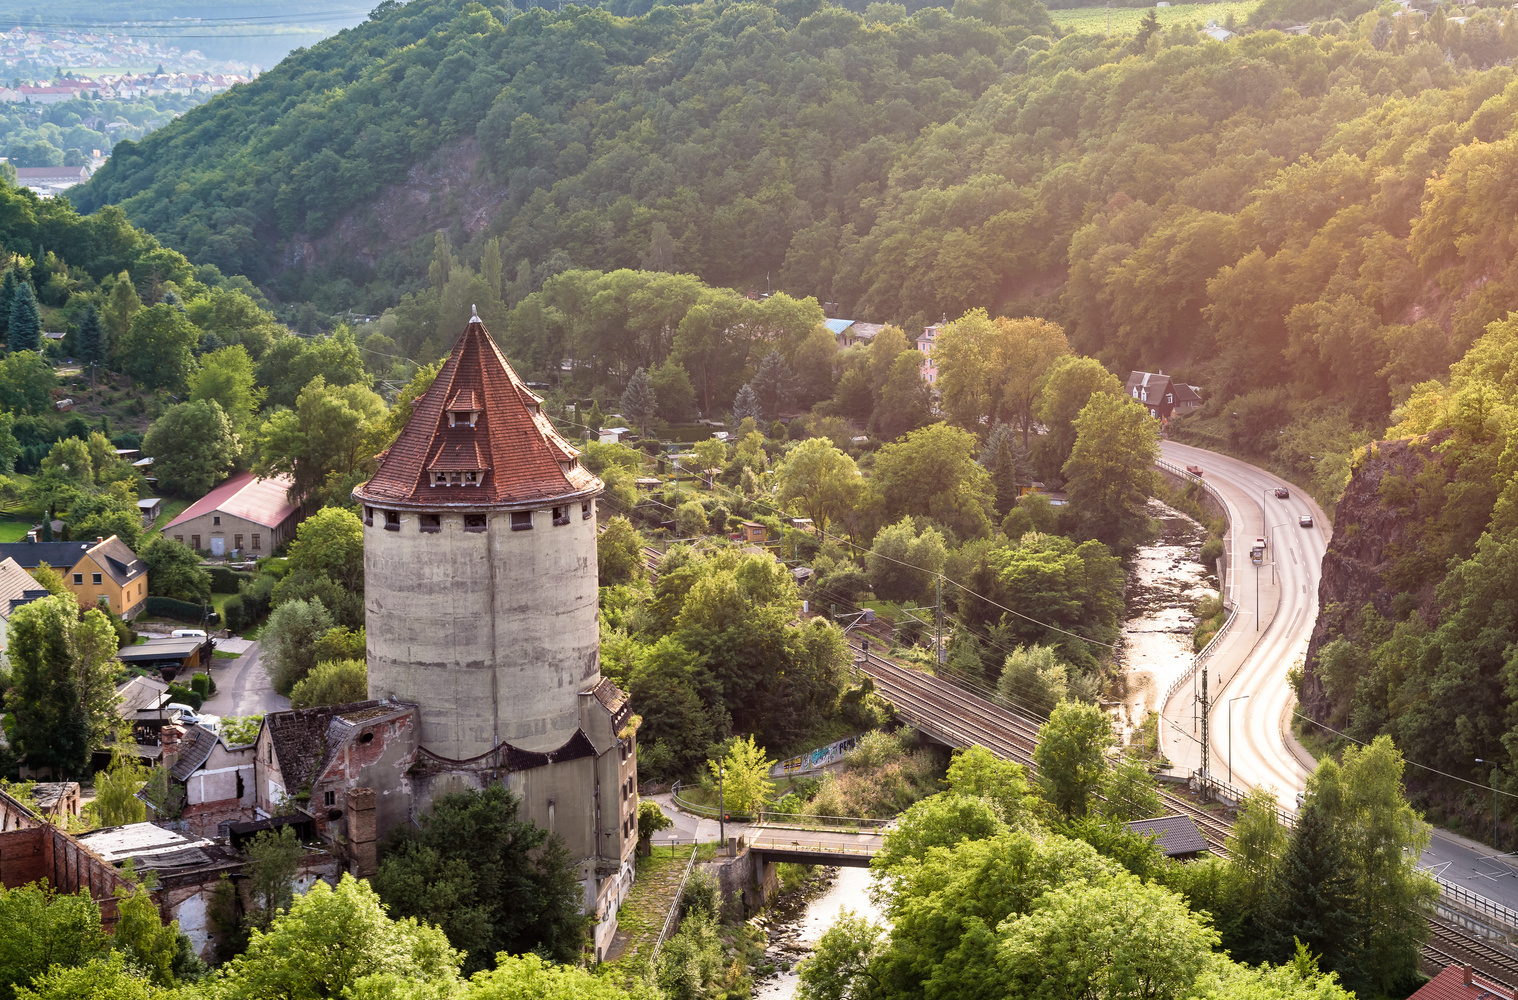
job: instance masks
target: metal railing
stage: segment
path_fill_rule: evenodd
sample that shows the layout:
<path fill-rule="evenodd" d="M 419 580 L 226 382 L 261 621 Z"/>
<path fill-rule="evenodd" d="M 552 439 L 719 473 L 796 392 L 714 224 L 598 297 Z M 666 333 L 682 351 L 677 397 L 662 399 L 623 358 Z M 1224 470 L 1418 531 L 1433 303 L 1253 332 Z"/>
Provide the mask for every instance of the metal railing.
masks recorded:
<path fill-rule="evenodd" d="M 683 900 L 683 895 L 699 851 L 699 847 L 693 843 L 690 858 L 683 874 L 673 901 L 667 914 L 666 919 L 651 953 L 649 964 L 650 969 L 655 969 L 662 946 L 671 934 Z"/>
<path fill-rule="evenodd" d="M 1501 929 L 1518 934 L 1518 912 L 1501 904 L 1473 892 L 1468 888 L 1448 881 L 1430 871 L 1430 875 L 1440 887 L 1441 897 L 1459 908 L 1464 908 L 1481 916 L 1499 923 Z"/>
<path fill-rule="evenodd" d="M 787 841 L 770 839 L 754 841 L 749 846 L 750 850 L 801 853 L 815 853 L 821 855 L 841 854 L 868 857 L 873 857 L 881 849 L 875 845 L 862 845 L 856 842 L 839 842 L 835 843 Z"/>
<path fill-rule="evenodd" d="M 1185 669 L 1168 687 L 1160 703 L 1162 711 L 1169 701 L 1171 697 L 1193 679 L 1203 663 L 1214 654 L 1220 642 L 1230 630 L 1236 618 L 1236 612 L 1229 608 L 1224 623 L 1202 650 L 1194 654 L 1191 661 Z"/>
<path fill-rule="evenodd" d="M 726 815 L 727 822 L 792 826 L 799 829 L 844 830 L 882 829 L 894 820 L 890 818 L 881 819 L 789 813 L 766 809 L 755 813 L 741 813 L 729 811 Z M 683 810 L 705 818 L 716 819 L 721 813 L 718 807 L 695 802 L 681 794 L 682 783 L 676 782 L 670 792 L 675 805 Z"/>

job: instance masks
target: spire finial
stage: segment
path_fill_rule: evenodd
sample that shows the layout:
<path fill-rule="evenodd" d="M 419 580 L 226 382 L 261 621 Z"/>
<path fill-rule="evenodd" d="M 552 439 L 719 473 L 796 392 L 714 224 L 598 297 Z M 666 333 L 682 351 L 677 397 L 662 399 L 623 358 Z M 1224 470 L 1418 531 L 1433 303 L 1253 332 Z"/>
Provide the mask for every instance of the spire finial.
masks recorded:
<path fill-rule="evenodd" d="M 478 314 L 477 305 L 472 304 L 472 314 L 470 322 L 475 323 L 480 323 L 481 321 Z"/>

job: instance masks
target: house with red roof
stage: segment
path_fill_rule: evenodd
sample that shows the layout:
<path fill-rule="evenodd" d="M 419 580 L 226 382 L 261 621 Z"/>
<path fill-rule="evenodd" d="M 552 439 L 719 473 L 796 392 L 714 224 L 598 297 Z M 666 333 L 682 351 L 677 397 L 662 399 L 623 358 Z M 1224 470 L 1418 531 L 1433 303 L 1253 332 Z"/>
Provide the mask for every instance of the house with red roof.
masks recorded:
<path fill-rule="evenodd" d="M 163 535 L 199 551 L 209 552 L 213 556 L 239 555 L 254 558 L 270 555 L 280 545 L 292 539 L 302 515 L 302 507 L 287 498 L 294 481 L 285 475 L 259 480 L 250 471 L 235 475 L 193 504 L 163 528 Z"/>
<path fill-rule="evenodd" d="M 1470 966 L 1452 966 L 1447 967 L 1411 996 L 1408 1000 L 1514 1000 L 1514 991 L 1495 985 L 1474 972 Z"/>

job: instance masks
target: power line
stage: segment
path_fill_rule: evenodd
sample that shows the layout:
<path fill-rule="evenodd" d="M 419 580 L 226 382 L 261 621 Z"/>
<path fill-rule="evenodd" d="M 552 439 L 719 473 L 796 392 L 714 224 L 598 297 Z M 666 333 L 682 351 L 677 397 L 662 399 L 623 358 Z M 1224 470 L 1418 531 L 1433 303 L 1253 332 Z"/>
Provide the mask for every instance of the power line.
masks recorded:
<path fill-rule="evenodd" d="M 1484 791 L 1490 791 L 1513 798 L 1518 798 L 1518 794 L 1496 789 L 1493 785 L 1481 783 L 1445 772 L 1409 759 L 1404 754 L 1403 761 L 1410 765 L 1453 780 L 1467 784 Z M 1350 736 L 1294 710 L 1293 715 L 1340 737 L 1351 741 L 1363 747 L 1369 747 L 1369 744 Z"/>

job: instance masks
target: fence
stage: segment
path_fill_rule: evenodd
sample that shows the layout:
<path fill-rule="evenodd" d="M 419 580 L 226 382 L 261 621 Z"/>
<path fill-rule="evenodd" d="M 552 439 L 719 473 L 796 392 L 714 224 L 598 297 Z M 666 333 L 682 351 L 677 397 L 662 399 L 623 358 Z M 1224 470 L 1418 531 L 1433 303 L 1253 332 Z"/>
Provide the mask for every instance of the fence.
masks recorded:
<path fill-rule="evenodd" d="M 693 841 L 690 858 L 685 869 L 663 926 L 652 950 L 649 965 L 650 969 L 655 969 L 662 946 L 671 934 L 679 914 L 684 892 L 700 849 Z"/>
<path fill-rule="evenodd" d="M 1192 680 L 1201 666 L 1216 650 L 1220 642 L 1230 630 L 1235 620 L 1235 608 L 1227 607 L 1227 615 L 1223 624 L 1204 649 L 1194 655 L 1190 664 L 1169 686 L 1160 702 L 1161 712 L 1173 695 Z M 1199 485 L 1220 505 L 1227 519 L 1227 507 L 1220 492 L 1204 479 L 1191 473 L 1184 468 L 1164 460 L 1156 460 L 1155 466 L 1187 482 Z M 1224 586 L 1220 588 L 1226 596 L 1227 590 Z"/>
<path fill-rule="evenodd" d="M 1501 929 L 1511 934 L 1518 933 L 1518 912 L 1496 902 L 1481 896 L 1462 886 L 1450 882 L 1429 872 L 1440 887 L 1442 900 L 1447 904 L 1499 924 Z"/>
<path fill-rule="evenodd" d="M 872 830 L 883 829 L 894 820 L 890 818 L 885 819 L 788 813 L 762 809 L 757 814 L 728 811 L 725 821 L 736 823 L 761 823 L 771 825 L 796 827 L 801 829 Z M 683 810 L 705 818 L 715 819 L 719 817 L 720 811 L 717 807 L 695 802 L 681 794 L 682 783 L 676 782 L 671 791 L 674 804 Z"/>

